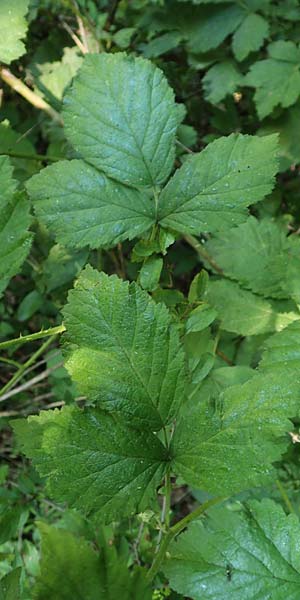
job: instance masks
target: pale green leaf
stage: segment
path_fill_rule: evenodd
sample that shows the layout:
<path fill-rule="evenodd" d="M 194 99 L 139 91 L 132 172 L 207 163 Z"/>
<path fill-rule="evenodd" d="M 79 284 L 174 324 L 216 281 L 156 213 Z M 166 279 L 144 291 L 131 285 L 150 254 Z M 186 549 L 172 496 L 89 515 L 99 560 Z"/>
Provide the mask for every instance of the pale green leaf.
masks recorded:
<path fill-rule="evenodd" d="M 265 40 L 269 34 L 269 23 L 261 15 L 250 13 L 246 17 L 233 35 L 232 48 L 237 60 L 242 61 L 252 52 L 259 50 Z"/>
<path fill-rule="evenodd" d="M 246 336 L 278 331 L 285 328 L 288 324 L 296 320 L 300 319 L 300 314 L 295 305 L 290 304 L 284 305 L 275 301 L 265 299 L 247 290 L 242 289 L 238 284 L 229 280 L 210 281 L 207 299 L 216 310 L 221 323 L 221 328 L 227 331 L 240 334 Z"/>
<path fill-rule="evenodd" d="M 0 7 L 0 62 L 8 64 L 23 55 L 25 51 L 25 46 L 22 40 L 25 38 L 28 25 L 25 17 L 28 11 L 29 0 L 1 0 Z"/>
<path fill-rule="evenodd" d="M 72 160 L 70 161 L 61 161 L 48 167 L 32 178 L 27 184 L 28 191 L 34 203 L 37 216 L 53 233 L 61 244 L 78 248 L 88 245 L 93 248 L 101 246 L 112 246 L 125 239 L 131 239 L 143 233 L 154 223 L 154 204 L 147 194 L 141 191 L 135 190 L 112 180 L 82 160 Z"/>
<path fill-rule="evenodd" d="M 280 105 L 285 108 L 294 104 L 300 95 L 300 51 L 293 42 L 278 41 L 270 44 L 268 48 L 269 58 L 257 62 L 252 65 L 249 72 L 246 77 L 245 84 L 250 86 L 256 88 L 254 98 L 258 114 L 261 120 L 271 113 L 276 106 Z"/>
<path fill-rule="evenodd" d="M 161 70 L 145 59 L 128 56 L 122 53 L 110 54 L 103 53 L 99 55 L 87 55 L 71 89 L 65 97 L 64 117 L 66 134 L 69 140 L 86 161 L 103 171 L 109 176 L 123 183 L 135 186 L 150 186 L 163 183 L 172 169 L 175 154 L 174 143 L 177 125 L 177 113 L 174 100 L 174 95 Z"/>
<path fill-rule="evenodd" d="M 121 419 L 96 409 L 81 410 L 76 407 L 66 407 L 60 411 L 44 411 L 37 417 L 30 417 L 26 420 L 13 421 L 12 425 L 24 452 L 32 460 L 40 475 L 46 478 L 46 489 L 50 496 L 60 502 L 67 502 L 70 506 L 81 510 L 84 514 L 95 517 L 96 521 L 105 521 L 109 522 L 148 508 L 158 486 L 164 474 L 165 464 L 168 459 L 166 450 L 157 437 L 152 432 L 143 432 L 130 428 Z"/>
<path fill-rule="evenodd" d="M 0 198 L 0 252 L 1 256 L 0 269 L 0 293 L 4 290 L 11 278 L 16 275 L 20 267 L 24 261 L 29 251 L 32 237 L 28 230 L 31 223 L 31 219 L 29 211 L 29 203 L 25 195 L 16 191 L 16 183 L 13 178 L 12 173 L 13 170 L 8 157 L 4 156 L 0 156 L 0 181 L 1 185 Z"/>
<path fill-rule="evenodd" d="M 181 537 L 168 548 L 168 559 L 164 564 L 164 573 L 170 580 L 171 587 L 181 594 L 194 600 L 242 600 L 298 600 L 300 585 L 300 550 L 299 546 L 300 524 L 296 515 L 286 515 L 281 506 L 266 498 L 262 502 L 250 501 L 237 512 L 223 507 L 211 509 L 205 521 L 195 521 Z"/>
<path fill-rule="evenodd" d="M 256 374 L 243 384 L 229 387 L 217 398 L 214 397 L 214 388 L 207 386 L 207 392 L 201 388 L 198 393 L 198 404 L 193 398 L 193 408 L 183 415 L 176 428 L 172 448 L 174 458 L 173 469 L 181 475 L 188 484 L 214 494 L 232 494 L 268 482 L 274 475 L 272 464 L 280 458 L 288 443 L 286 433 L 292 425 L 288 419 L 297 416 L 299 412 L 299 389 L 300 378 L 296 376 L 292 379 L 282 377 L 282 372 L 266 374 Z"/>
<path fill-rule="evenodd" d="M 63 54 L 60 61 L 46 62 L 34 65 L 34 77 L 35 85 L 39 93 L 47 99 L 50 104 L 58 104 L 59 107 L 65 91 L 76 74 L 82 63 L 82 57 L 76 45 L 75 47 L 69 48 L 70 47 L 63 48 Z"/>
<path fill-rule="evenodd" d="M 204 76 L 202 80 L 205 96 L 208 101 L 214 104 L 218 103 L 228 95 L 234 93 L 243 80 L 243 76 L 231 61 L 227 61 L 225 62 L 220 62 L 211 67 Z"/>
<path fill-rule="evenodd" d="M 42 552 L 40 566 L 41 571 L 36 582 L 33 595 L 35 600 L 97 600 L 116 600 L 119 596 L 123 600 L 132 600 L 137 597 L 135 590 L 137 586 L 144 600 L 150 600 L 151 596 L 143 571 L 134 569 L 130 572 L 126 565 L 119 559 L 115 546 L 102 547 L 100 553 L 95 551 L 90 543 L 79 537 L 65 530 L 56 528 L 41 522 L 38 526 L 42 536 Z"/>
<path fill-rule="evenodd" d="M 149 430 L 158 430 L 174 419 L 184 399 L 184 355 L 180 344 L 177 326 L 172 324 L 170 315 L 164 305 L 157 304 L 135 283 L 130 284 L 114 276 L 110 277 L 87 267 L 80 277 L 75 288 L 69 295 L 69 302 L 64 309 L 65 324 L 67 329 L 66 339 L 71 346 L 66 365 L 69 372 L 78 385 L 78 389 L 91 400 L 106 410 L 120 412 L 132 423 Z"/>
<path fill-rule="evenodd" d="M 205 150 L 188 158 L 172 178 L 162 192 L 159 200 L 158 217 L 161 225 L 185 233 L 199 233 L 205 231 L 211 231 L 221 230 L 243 222 L 247 214 L 246 207 L 260 200 L 272 190 L 277 167 L 276 153 L 277 149 L 277 136 L 270 136 L 263 138 L 234 134 L 216 140 L 207 146 Z"/>

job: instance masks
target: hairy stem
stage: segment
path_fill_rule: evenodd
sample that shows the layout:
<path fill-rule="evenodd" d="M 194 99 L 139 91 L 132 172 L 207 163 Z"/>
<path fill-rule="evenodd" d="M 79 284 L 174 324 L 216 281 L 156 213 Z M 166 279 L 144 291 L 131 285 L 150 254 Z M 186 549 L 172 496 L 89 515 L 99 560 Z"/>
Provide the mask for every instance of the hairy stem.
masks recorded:
<path fill-rule="evenodd" d="M 40 331 L 35 333 L 8 340 L 0 343 L 0 350 L 5 349 L 11 346 L 18 344 L 18 345 L 22 344 L 46 337 L 51 336 L 62 333 L 66 330 L 65 326 L 63 324 L 58 326 Z"/>
<path fill-rule="evenodd" d="M 0 75 L 1 79 L 15 91 L 27 100 L 31 104 L 36 108 L 44 111 L 55 121 L 60 125 L 63 126 L 63 122 L 61 117 L 58 112 L 49 105 L 44 99 L 39 96 L 14 75 L 12 74 L 10 70 L 5 67 L 0 67 Z"/>
<path fill-rule="evenodd" d="M 203 515 L 209 508 L 225 500 L 227 497 L 218 497 L 210 500 L 204 503 L 177 523 L 171 527 L 165 536 L 162 542 L 159 550 L 156 556 L 150 569 L 147 574 L 147 579 L 153 580 L 156 575 L 159 571 L 163 562 L 169 545 L 173 538 L 177 536 L 182 530 L 186 528 L 189 523 Z"/>

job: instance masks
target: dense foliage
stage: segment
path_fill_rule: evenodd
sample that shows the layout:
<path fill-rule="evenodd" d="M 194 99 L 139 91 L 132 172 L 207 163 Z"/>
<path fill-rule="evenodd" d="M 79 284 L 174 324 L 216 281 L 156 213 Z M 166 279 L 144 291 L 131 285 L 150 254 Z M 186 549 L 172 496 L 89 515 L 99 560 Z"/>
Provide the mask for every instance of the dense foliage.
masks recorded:
<path fill-rule="evenodd" d="M 297 600 L 300 596 L 300 464 L 300 241 L 299 237 L 300 89 L 300 5 L 298 0 L 120 0 L 0 0 L 0 78 L 2 82 L 0 136 L 0 313 L 0 404 L 0 600 L 184 600 Z"/>

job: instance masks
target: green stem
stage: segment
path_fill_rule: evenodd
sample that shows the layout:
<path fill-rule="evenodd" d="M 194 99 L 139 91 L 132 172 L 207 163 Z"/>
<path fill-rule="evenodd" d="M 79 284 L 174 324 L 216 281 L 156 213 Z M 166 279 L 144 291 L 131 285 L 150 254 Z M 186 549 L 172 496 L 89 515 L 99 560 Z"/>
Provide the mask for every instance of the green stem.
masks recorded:
<path fill-rule="evenodd" d="M 21 378 L 24 373 L 37 359 L 47 348 L 51 344 L 53 340 L 56 336 L 54 335 L 48 338 L 42 345 L 25 363 L 20 366 L 18 370 L 13 376 L 1 390 L 0 392 L 0 396 L 4 394 L 8 390 Z"/>
<path fill-rule="evenodd" d="M 158 212 L 159 198 L 160 189 L 156 187 L 153 187 L 153 193 L 155 205 L 155 217 L 157 221 Z"/>
<path fill-rule="evenodd" d="M 288 497 L 284 488 L 279 480 L 276 480 L 276 485 L 284 501 L 289 512 L 290 513 L 295 513 L 294 509 Z"/>
<path fill-rule="evenodd" d="M 61 158 L 61 157 L 48 156 L 40 154 L 29 154 L 18 152 L 7 151 L 5 152 L 0 152 L 0 156 L 8 156 L 13 158 L 17 158 L 29 160 L 34 160 L 48 162 L 57 162 L 62 159 Z"/>
<path fill-rule="evenodd" d="M 190 235 L 185 235 L 184 238 L 187 243 L 196 251 L 200 259 L 206 261 L 211 265 L 213 269 L 221 275 L 223 275 L 223 271 L 205 249 L 201 243 L 194 236 Z"/>
<path fill-rule="evenodd" d="M 2 362 L 4 363 L 15 367 L 18 368 L 21 366 L 21 363 L 18 363 L 18 362 L 11 359 L 6 358 L 4 357 L 0 357 L 0 362 Z"/>
<path fill-rule="evenodd" d="M 167 532 L 170 528 L 170 520 L 171 500 L 171 494 L 172 490 L 171 481 L 171 477 L 170 470 L 168 470 L 168 471 L 165 478 L 165 496 L 166 500 L 165 511 L 165 523 Z"/>
<path fill-rule="evenodd" d="M 150 569 L 147 574 L 147 579 L 152 581 L 160 569 L 166 554 L 169 545 L 173 538 L 179 534 L 182 530 L 186 528 L 189 523 L 203 515 L 207 510 L 216 504 L 220 503 L 226 499 L 226 497 L 218 497 L 210 500 L 204 503 L 177 523 L 171 527 L 165 536 L 162 542 L 159 550 L 156 556 Z"/>
<path fill-rule="evenodd" d="M 47 337 L 62 333 L 66 330 L 65 326 L 63 324 L 56 327 L 51 328 L 47 329 L 31 334 L 5 341 L 0 343 L 0 350 L 5 349 L 13 345 L 18 345 L 22 344 Z"/>

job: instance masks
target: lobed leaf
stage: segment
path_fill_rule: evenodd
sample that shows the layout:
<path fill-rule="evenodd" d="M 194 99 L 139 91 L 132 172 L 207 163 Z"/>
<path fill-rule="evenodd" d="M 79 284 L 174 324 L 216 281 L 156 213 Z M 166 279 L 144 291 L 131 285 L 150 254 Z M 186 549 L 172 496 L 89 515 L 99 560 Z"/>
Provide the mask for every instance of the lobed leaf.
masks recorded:
<path fill-rule="evenodd" d="M 249 72 L 246 77 L 245 84 L 256 88 L 254 98 L 259 118 L 262 119 L 271 113 L 276 106 L 280 105 L 285 108 L 294 104 L 300 95 L 300 53 L 299 49 L 293 42 L 280 40 L 269 45 L 268 50 L 269 58 L 257 62 L 252 65 Z"/>
<path fill-rule="evenodd" d="M 259 14 L 251 13 L 246 16 L 246 17 L 235 32 L 233 36 L 232 47 L 234 54 L 238 61 L 242 61 L 252 52 L 258 51 L 269 34 L 269 22 Z"/>
<path fill-rule="evenodd" d="M 41 412 L 39 416 L 13 422 L 12 425 L 25 454 L 32 460 L 40 475 L 46 478 L 46 488 L 50 496 L 60 502 L 64 502 L 101 522 L 110 522 L 143 510 L 148 507 L 164 474 L 168 458 L 167 451 L 157 437 L 152 432 L 143 432 L 133 429 L 121 419 L 96 409 L 81 410 L 76 407 L 66 407 L 59 411 Z"/>
<path fill-rule="evenodd" d="M 211 385 L 198 391 L 199 402 L 190 409 L 182 417 L 176 429 L 173 440 L 173 469 L 183 477 L 187 484 L 204 490 L 213 494 L 233 494 L 268 482 L 274 474 L 272 464 L 280 458 L 288 443 L 286 433 L 291 426 L 289 419 L 299 415 L 300 381 L 297 372 L 293 379 L 283 377 L 281 372 L 272 371 L 271 373 L 258 373 L 242 384 L 230 386 L 216 400 Z"/>
<path fill-rule="evenodd" d="M 265 498 L 262 502 L 252 501 L 238 511 L 234 511 L 223 507 L 211 509 L 205 521 L 195 521 L 169 548 L 169 558 L 164 565 L 164 573 L 170 580 L 171 587 L 180 593 L 195 600 L 214 600 L 219 597 L 223 600 L 241 600 L 241 593 L 244 600 L 295 600 L 299 598 L 300 576 L 300 556 L 299 543 L 300 527 L 298 518 L 294 515 L 286 516 L 282 508 L 271 500 Z"/>
<path fill-rule="evenodd" d="M 164 305 L 156 304 L 147 293 L 134 283 L 125 282 L 116 277 L 97 272 L 88 266 L 81 274 L 75 288 L 69 295 L 69 302 L 64 309 L 65 324 L 67 329 L 66 340 L 71 345 L 66 366 L 72 377 L 78 383 L 78 389 L 91 400 L 106 410 L 120 412 L 132 424 L 147 430 L 159 430 L 175 418 L 184 399 L 185 382 L 184 365 L 184 354 L 180 344 L 177 327 L 172 324 L 170 314 Z"/>

